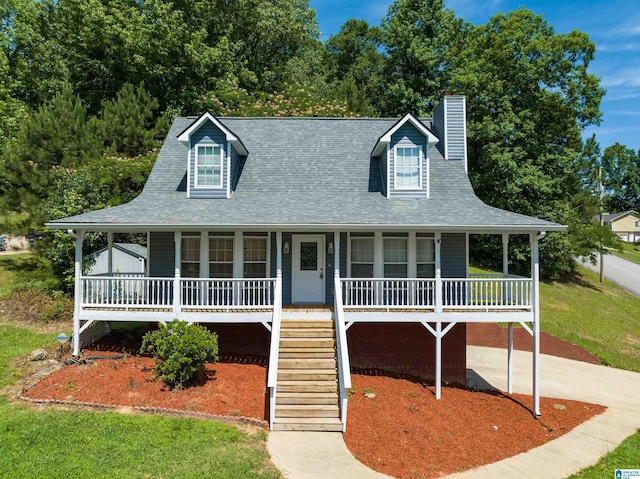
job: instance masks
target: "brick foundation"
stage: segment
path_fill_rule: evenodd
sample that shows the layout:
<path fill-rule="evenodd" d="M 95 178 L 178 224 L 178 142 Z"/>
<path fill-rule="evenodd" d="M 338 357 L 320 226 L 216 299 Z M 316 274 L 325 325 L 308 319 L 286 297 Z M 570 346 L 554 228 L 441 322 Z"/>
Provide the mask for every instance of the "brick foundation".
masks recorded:
<path fill-rule="evenodd" d="M 244 356 L 249 357 L 262 358 L 266 361 L 269 355 L 271 333 L 261 323 L 229 324 L 210 324 L 206 326 L 218 335 L 219 355 L 223 361 L 225 357 L 232 358 L 236 356 Z"/>
<path fill-rule="evenodd" d="M 423 325 L 414 323 L 355 323 L 347 331 L 351 367 L 359 369 L 375 369 L 417 376 L 432 381 L 435 377 L 435 338 Z M 466 384 L 466 324 L 460 323 L 453 327 L 442 340 L 442 382 Z"/>

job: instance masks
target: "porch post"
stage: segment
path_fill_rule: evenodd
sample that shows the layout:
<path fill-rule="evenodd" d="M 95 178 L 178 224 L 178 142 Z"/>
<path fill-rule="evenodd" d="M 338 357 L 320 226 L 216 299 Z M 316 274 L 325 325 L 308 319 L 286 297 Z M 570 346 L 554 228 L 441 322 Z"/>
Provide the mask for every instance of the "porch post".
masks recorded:
<path fill-rule="evenodd" d="M 243 232 L 236 230 L 234 234 L 233 263 L 233 279 L 243 278 L 244 274 L 244 239 Z M 233 281 L 233 304 L 239 305 L 241 301 L 242 297 L 240 285 Z"/>
<path fill-rule="evenodd" d="M 282 276 L 282 231 L 277 231 L 276 234 L 276 275 Z"/>
<path fill-rule="evenodd" d="M 334 276 L 340 277 L 340 232 L 335 230 L 334 235 Z M 338 294 L 335 291 L 334 294 Z"/>
<path fill-rule="evenodd" d="M 438 401 L 441 397 L 441 392 L 442 370 L 442 353 L 441 349 L 442 343 L 442 324 L 439 319 L 436 324 L 436 334 L 435 338 L 436 342 L 436 371 L 435 386 L 436 390 L 435 395 Z"/>
<path fill-rule="evenodd" d="M 530 234 L 531 248 L 531 263 L 532 285 L 532 296 L 533 318 L 532 331 L 533 329 L 533 413 L 536 418 L 540 416 L 540 396 L 539 385 L 540 365 L 539 361 L 540 349 L 539 298 L 539 260 L 538 237 L 535 233 Z"/>
<path fill-rule="evenodd" d="M 74 296 L 74 318 L 73 341 L 73 355 L 77 357 L 80 353 L 80 311 L 82 303 L 82 248 L 84 235 L 84 231 L 78 231 L 74 233 L 70 232 L 75 238 L 76 242 L 75 249 L 75 273 Z"/>
<path fill-rule="evenodd" d="M 513 366 L 513 323 L 509 321 L 508 326 L 508 367 L 507 390 L 510 395 L 513 391 L 513 384 L 512 380 Z M 503 259 L 503 276 L 507 277 L 509 271 L 508 268 L 508 255 L 509 233 L 502 233 Z M 507 288 L 505 283 L 503 294 L 507 294 Z"/>
<path fill-rule="evenodd" d="M 177 230 L 174 234 L 175 252 L 174 275 L 173 302 L 173 309 L 175 315 L 179 314 L 181 301 L 180 299 L 181 293 L 180 281 L 181 275 L 181 232 Z"/>
<path fill-rule="evenodd" d="M 113 270 L 113 250 L 112 252 L 113 244 L 113 232 L 107 232 L 108 254 L 108 261 L 107 270 L 108 276 L 112 276 Z"/>
<path fill-rule="evenodd" d="M 435 313 L 442 313 L 443 305 L 443 291 L 441 273 L 441 233 L 436 231 L 434 240 L 435 244 Z"/>

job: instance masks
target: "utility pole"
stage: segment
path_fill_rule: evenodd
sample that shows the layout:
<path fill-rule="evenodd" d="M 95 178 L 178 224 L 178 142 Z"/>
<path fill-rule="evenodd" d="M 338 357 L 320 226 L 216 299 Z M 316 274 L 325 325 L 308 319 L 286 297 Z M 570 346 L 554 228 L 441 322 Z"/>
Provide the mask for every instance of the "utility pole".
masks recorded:
<path fill-rule="evenodd" d="M 604 227 L 603 210 L 603 192 L 602 169 L 602 165 L 599 165 L 599 190 L 600 196 L 599 200 L 600 220 L 600 225 Z M 604 272 L 604 264 L 603 245 L 600 241 L 600 252 L 599 256 L 600 262 L 600 283 L 604 284 L 605 277 Z"/>

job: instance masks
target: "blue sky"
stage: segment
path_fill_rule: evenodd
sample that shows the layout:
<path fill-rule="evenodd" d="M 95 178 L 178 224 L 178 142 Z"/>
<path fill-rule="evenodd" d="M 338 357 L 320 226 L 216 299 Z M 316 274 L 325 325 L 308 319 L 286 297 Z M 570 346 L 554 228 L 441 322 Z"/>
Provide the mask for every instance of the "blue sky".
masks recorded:
<path fill-rule="evenodd" d="M 596 58 L 590 65 L 590 71 L 598 76 L 607 92 L 601 104 L 603 115 L 601 125 L 587 129 L 585 137 L 595 133 L 602 149 L 616 142 L 620 142 L 630 148 L 640 151 L 640 0 L 449 0 L 445 0 L 447 6 L 453 9 L 457 15 L 474 24 L 484 24 L 493 14 L 513 10 L 522 5 L 545 17 L 558 33 L 565 33 L 577 29 L 587 33 L 596 45 Z M 377 25 L 386 12 L 392 0 L 310 0 L 310 6 L 316 9 L 322 40 L 338 32 L 343 23 L 350 18 L 366 19 L 370 24 Z"/>

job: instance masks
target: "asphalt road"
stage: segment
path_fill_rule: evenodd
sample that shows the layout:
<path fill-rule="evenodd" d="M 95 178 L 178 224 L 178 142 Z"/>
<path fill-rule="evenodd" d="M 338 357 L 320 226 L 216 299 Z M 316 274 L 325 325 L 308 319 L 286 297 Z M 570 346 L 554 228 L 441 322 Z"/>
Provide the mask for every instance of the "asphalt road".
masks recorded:
<path fill-rule="evenodd" d="M 614 255 L 609 254 L 604 256 L 604 264 L 605 278 L 619 285 L 636 295 L 640 296 L 640 265 Z M 599 273 L 599 263 L 595 267 L 589 263 L 580 263 L 595 272 Z"/>

